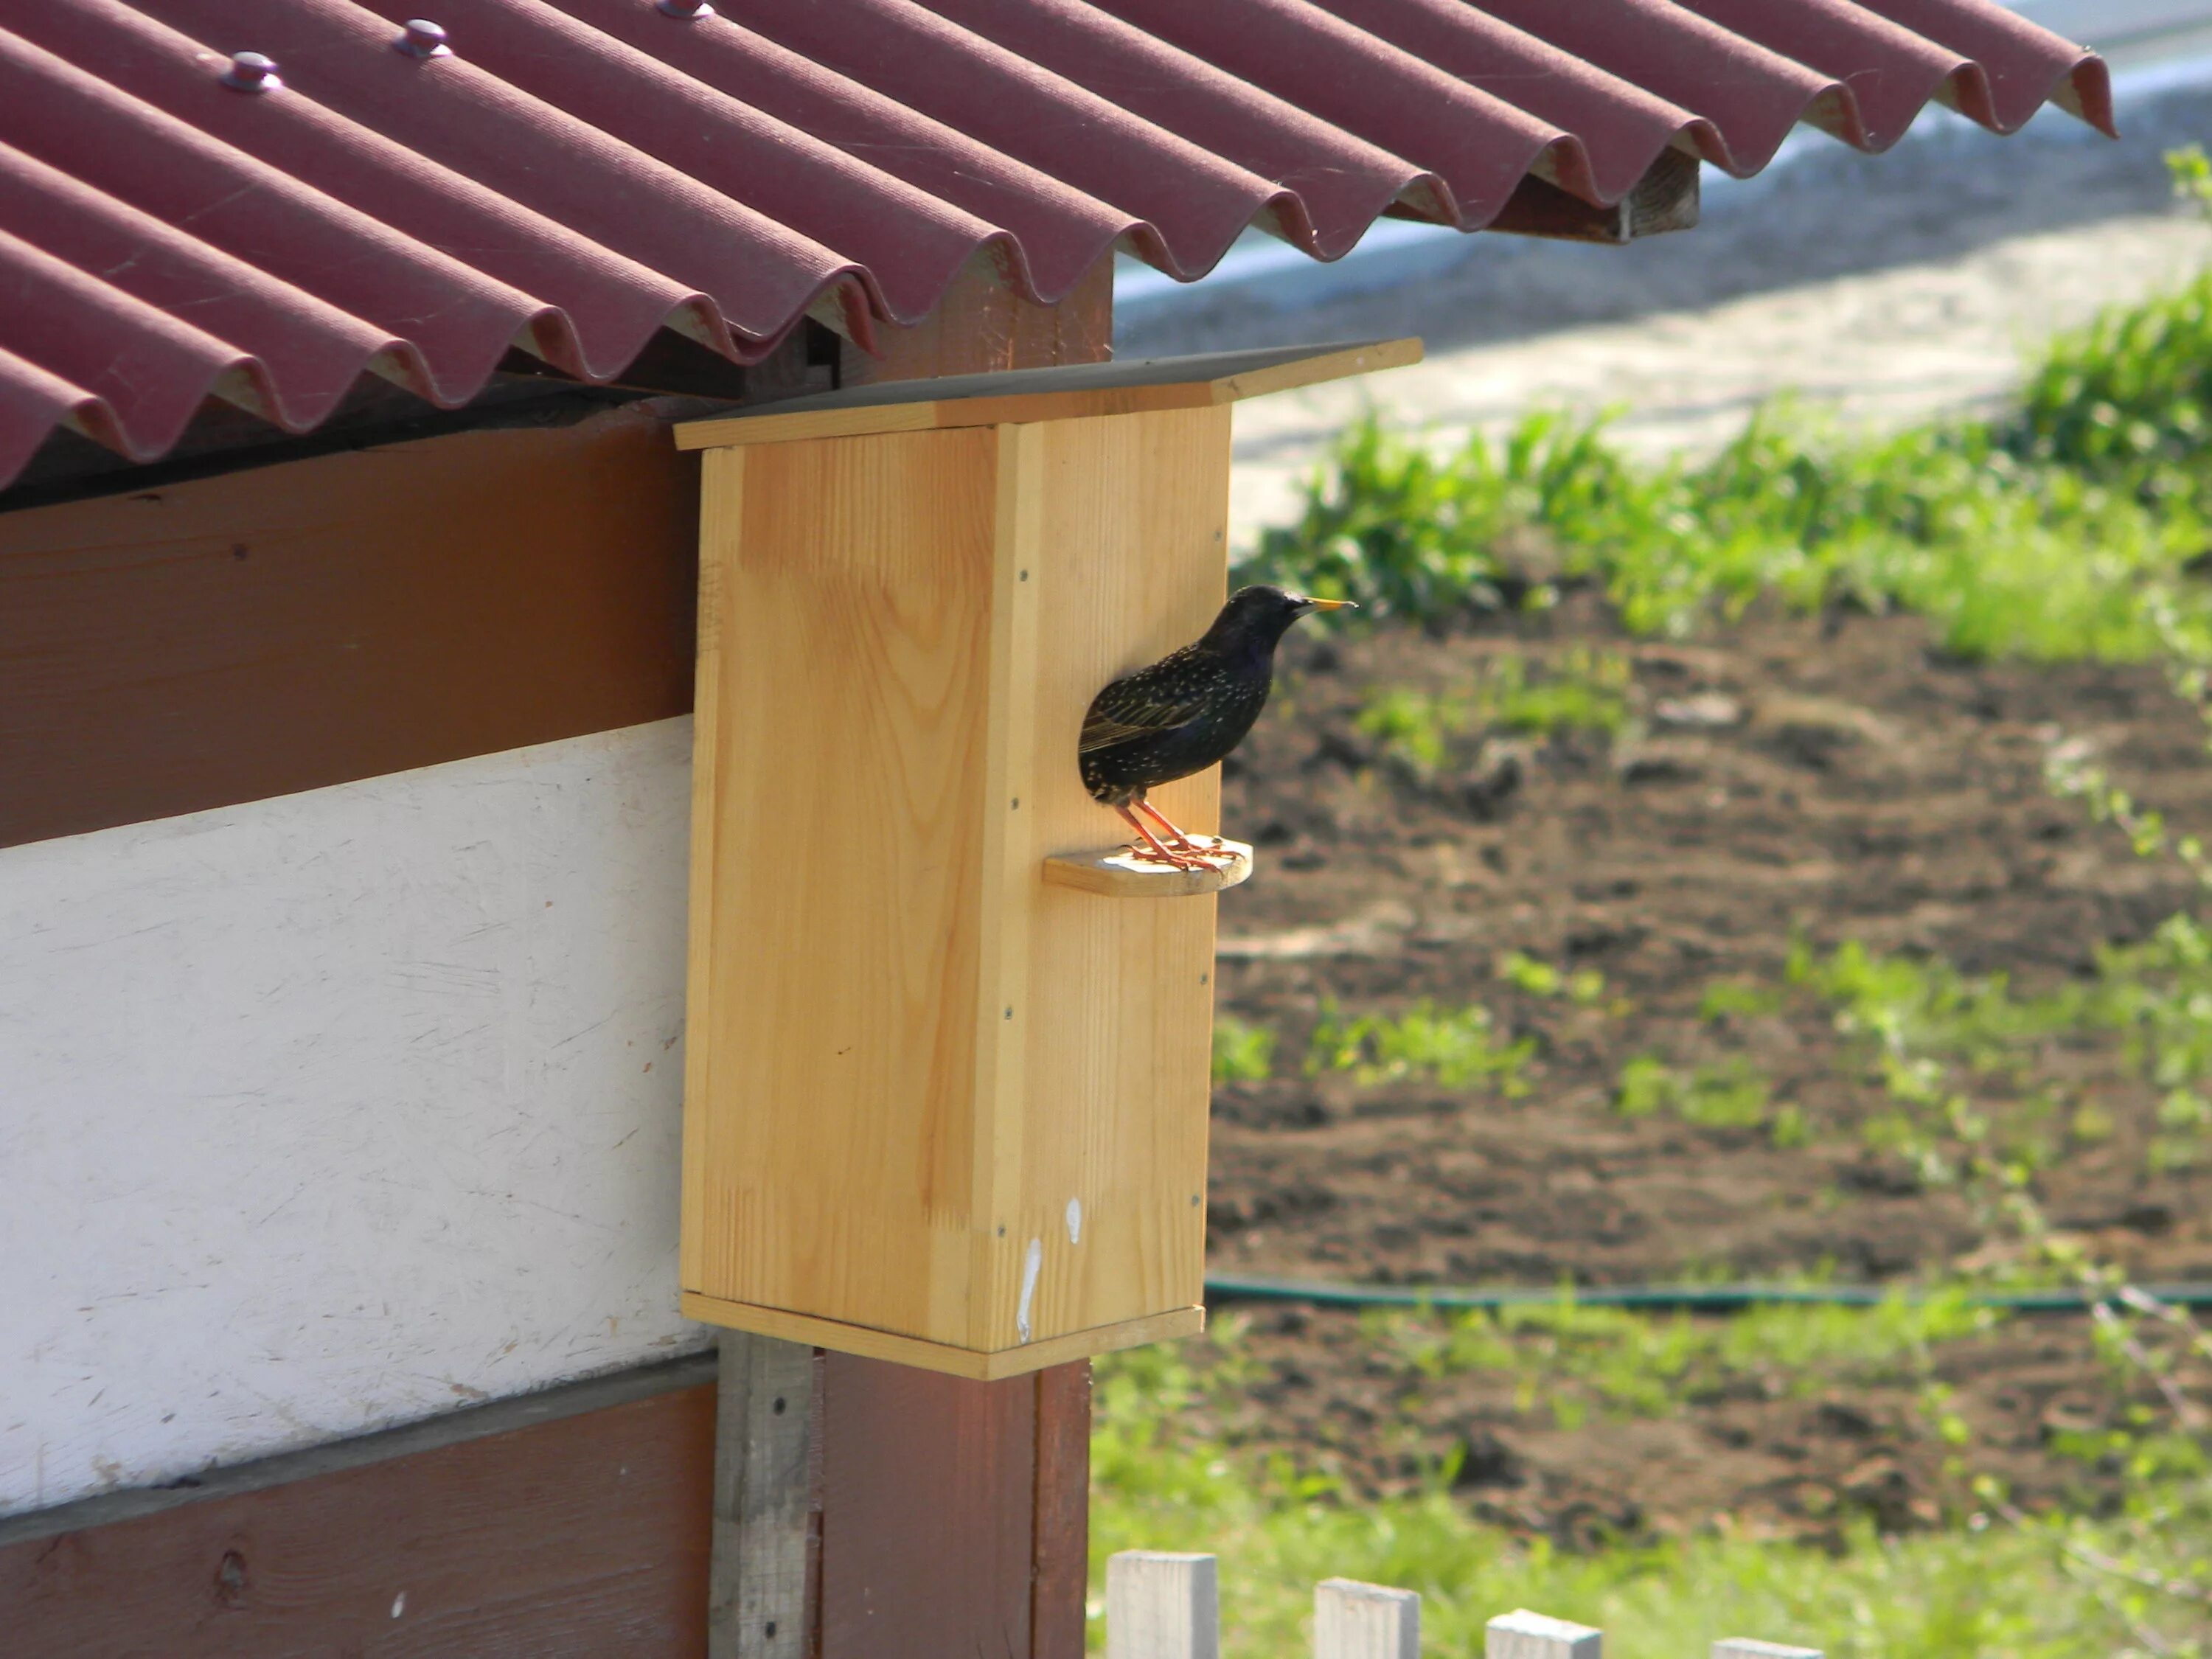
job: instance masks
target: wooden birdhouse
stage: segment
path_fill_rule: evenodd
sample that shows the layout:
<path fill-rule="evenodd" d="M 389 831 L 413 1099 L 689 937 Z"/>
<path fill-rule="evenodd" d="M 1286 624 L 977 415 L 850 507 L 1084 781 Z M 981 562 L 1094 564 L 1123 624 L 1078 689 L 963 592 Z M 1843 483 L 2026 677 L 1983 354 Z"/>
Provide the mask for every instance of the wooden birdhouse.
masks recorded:
<path fill-rule="evenodd" d="M 1006 373 L 836 392 L 681 428 L 679 443 L 704 452 L 681 1274 L 684 1312 L 708 1322 L 977 1377 L 998 1377 L 1200 1328 L 1215 888 L 1228 879 L 1111 862 L 1127 831 L 1081 785 L 1076 743 L 1087 705 L 1105 682 L 1199 636 L 1224 599 L 1231 402 L 1417 360 L 1418 341 Z M 1156 792 L 1166 814 L 1196 833 L 1217 830 L 1218 779 L 1212 772 Z"/>

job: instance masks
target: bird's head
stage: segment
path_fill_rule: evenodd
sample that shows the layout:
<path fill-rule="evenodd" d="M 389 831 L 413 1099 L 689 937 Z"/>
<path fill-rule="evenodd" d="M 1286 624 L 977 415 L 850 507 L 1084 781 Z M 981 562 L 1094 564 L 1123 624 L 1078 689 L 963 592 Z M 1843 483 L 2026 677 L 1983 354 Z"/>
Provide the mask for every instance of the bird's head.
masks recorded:
<path fill-rule="evenodd" d="M 1208 633 L 1216 639 L 1234 638 L 1255 641 L 1270 648 L 1297 620 L 1314 611 L 1358 607 L 1348 600 L 1316 599 L 1266 583 L 1243 586 L 1230 598 Z"/>

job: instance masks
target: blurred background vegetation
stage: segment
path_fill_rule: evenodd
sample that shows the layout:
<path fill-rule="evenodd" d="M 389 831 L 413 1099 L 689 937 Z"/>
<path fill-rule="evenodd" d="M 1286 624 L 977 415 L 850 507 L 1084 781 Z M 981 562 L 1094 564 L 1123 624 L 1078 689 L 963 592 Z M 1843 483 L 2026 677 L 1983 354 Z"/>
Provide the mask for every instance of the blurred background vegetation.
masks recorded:
<path fill-rule="evenodd" d="M 2190 906 L 2139 941 L 2094 944 L 2093 972 L 2035 992 L 1941 959 L 1798 939 L 1774 979 L 1721 975 L 1699 990 L 1699 1018 L 1716 1026 L 1792 1009 L 1833 1025 L 1851 1085 L 1871 1097 L 1855 1133 L 2013 1241 L 1985 1267 L 1930 1266 L 1869 1306 L 1765 1305 L 1725 1318 L 1557 1300 L 1492 1310 L 1373 1309 L 1359 1319 L 1366 1363 L 1405 1413 L 1455 1377 L 1478 1372 L 1511 1390 L 1514 1420 L 1561 1428 L 1657 1419 L 1744 1388 L 1769 1399 L 1875 1385 L 1904 1392 L 1944 1463 L 1936 1513 L 1893 1527 L 1875 1501 L 1843 1508 L 1819 1544 L 1743 1535 L 1723 1516 L 1682 1534 L 1560 1539 L 1485 1519 L 1463 1498 L 1466 1448 L 1410 1456 L 1395 1491 L 1370 1491 L 1298 1447 L 1234 1431 L 1266 1406 L 1251 1316 L 1231 1310 L 1194 1343 L 1116 1356 L 1099 1364 L 1092 1547 L 1217 1550 L 1233 1654 L 1294 1653 L 1313 1581 L 1336 1573 L 1420 1589 L 1431 1652 L 1475 1653 L 1488 1615 L 1522 1605 L 1601 1626 L 1620 1659 L 1696 1653 L 1725 1629 L 1890 1659 L 2212 1653 L 2212 1415 L 2199 1401 L 2212 1341 L 2195 1319 L 2048 1222 L 2038 1184 L 2050 1162 L 2112 1133 L 2094 1093 L 2063 1101 L 2039 1085 L 2039 1055 L 2069 1044 L 2157 1091 L 2148 1170 L 2193 1166 L 2212 1127 L 2212 935 Z M 1343 431 L 1292 522 L 1267 532 L 1234 574 L 1360 603 L 1346 629 L 1449 629 L 1472 617 L 1543 614 L 1572 591 L 1601 593 L 1625 638 L 1696 639 L 1728 628 L 1750 608 L 1924 618 L 1936 648 L 1960 660 L 2148 664 L 2201 714 L 2212 681 L 2212 272 L 2046 343 L 2008 407 L 1878 434 L 1848 428 L 1802 401 L 1769 404 L 1716 454 L 1651 460 L 1613 441 L 1613 419 L 1541 411 L 1447 451 L 1373 416 Z M 1341 1074 L 1355 1087 L 1407 1079 L 1496 1101 L 1526 1094 L 1532 1042 L 1487 1006 L 1425 1000 L 1389 1012 L 1328 1000 L 1308 1033 L 1224 1013 L 1214 1038 L 1218 1085 Z M 1627 659 L 1600 641 L 1534 660 L 1495 653 L 1447 691 L 1376 684 L 1362 690 L 1358 728 L 1403 777 L 1435 777 L 1480 733 L 1618 735 L 1630 720 Z M 2046 1429 L 2047 1452 L 2084 1472 L 2078 1493 L 2022 1507 L 1958 1411 L 1948 1381 L 2018 1320 L 1987 1293 L 2026 1285 L 2071 1286 L 2092 1306 L 2069 1325 L 2105 1379 L 2108 1409 Z M 1787 1152 L 1826 1132 L 1747 1061 L 1684 1062 L 1651 1052 L 1619 1066 L 1611 1103 L 1616 1114 L 1753 1134 Z M 2208 875 L 2203 826 L 2171 825 L 2079 754 L 2053 753 L 2047 787 L 2143 858 Z M 1620 1006 L 1603 973 L 1512 951 L 1495 965 L 1499 993 L 1601 1022 Z M 2212 214 L 2212 167 L 2197 149 L 2170 158 L 2178 190 Z"/>

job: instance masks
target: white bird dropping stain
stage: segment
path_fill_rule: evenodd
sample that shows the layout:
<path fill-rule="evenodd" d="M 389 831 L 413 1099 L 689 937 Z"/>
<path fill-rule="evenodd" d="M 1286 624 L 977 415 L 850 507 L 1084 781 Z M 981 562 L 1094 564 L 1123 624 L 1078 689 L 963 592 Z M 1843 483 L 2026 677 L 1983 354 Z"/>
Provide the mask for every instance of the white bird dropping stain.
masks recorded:
<path fill-rule="evenodd" d="M 1030 1314 L 1034 1296 L 1042 1264 L 1042 1249 L 1041 1238 L 1032 1238 L 1029 1243 L 1024 1257 L 1022 1285 L 1017 1314 L 1017 1328 L 1018 1341 L 1025 1344 L 1031 1340 L 1032 1329 Z"/>
<path fill-rule="evenodd" d="M 1071 1244 L 1079 1244 L 1082 1222 L 1082 1207 L 1079 1198 L 1070 1198 L 1066 1211 L 1066 1221 Z"/>
<path fill-rule="evenodd" d="M 396 1620 L 404 1615 L 406 1600 L 406 1592 L 403 1589 L 396 1595 L 391 1609 L 391 1617 Z"/>

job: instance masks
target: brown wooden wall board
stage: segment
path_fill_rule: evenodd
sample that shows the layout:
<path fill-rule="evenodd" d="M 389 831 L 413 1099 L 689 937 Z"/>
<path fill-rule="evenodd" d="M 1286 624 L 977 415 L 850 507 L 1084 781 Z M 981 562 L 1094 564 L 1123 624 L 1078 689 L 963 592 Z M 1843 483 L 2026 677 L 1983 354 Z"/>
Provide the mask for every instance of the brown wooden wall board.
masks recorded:
<path fill-rule="evenodd" d="M 674 452 L 661 404 L 634 404 L 567 427 L 490 429 L 123 489 L 119 493 L 0 514 L 0 847 L 270 797 L 687 713 L 691 705 L 698 483 L 696 459 Z M 1104 357 L 1110 347 L 1111 260 L 1052 308 L 1023 301 L 988 268 L 970 270 L 927 325 L 886 331 L 875 357 L 848 346 L 838 373 L 846 383 L 1036 367 Z M 757 368 L 748 375 L 782 396 L 805 388 Z"/>
<path fill-rule="evenodd" d="M 225 1496 L 194 1498 L 131 1519 L 0 1545 L 0 1650 L 29 1659 L 290 1659 L 310 1654 L 392 1659 L 695 1659 L 705 1652 L 714 1389 L 696 1383 L 610 1407 Z"/>
<path fill-rule="evenodd" d="M 247 801 L 666 717 L 691 706 L 698 465 L 674 451 L 664 421 L 626 407 L 568 428 L 466 433 L 0 516 L 0 846 Z"/>
<path fill-rule="evenodd" d="M 714 1400 L 712 1355 L 466 1411 L 408 1428 L 209 1474 L 206 1488 L 125 1493 L 0 1522 L 0 1653 L 55 1659 L 271 1659 L 276 1656 L 359 1654 L 365 1659 L 694 1658 L 706 1651 Z M 827 1503 L 812 1520 L 817 1659 L 971 1659 L 977 1651 L 1020 1659 L 1080 1659 L 1086 1570 L 1090 1368 L 1079 1363 L 1001 1383 L 975 1383 L 834 1353 L 815 1360 L 820 1402 L 808 1489 Z"/>

